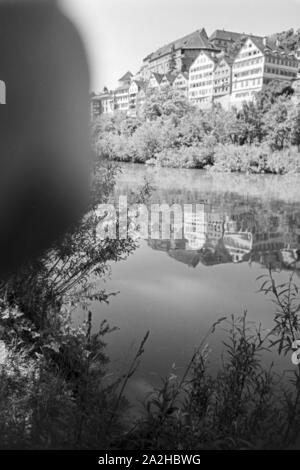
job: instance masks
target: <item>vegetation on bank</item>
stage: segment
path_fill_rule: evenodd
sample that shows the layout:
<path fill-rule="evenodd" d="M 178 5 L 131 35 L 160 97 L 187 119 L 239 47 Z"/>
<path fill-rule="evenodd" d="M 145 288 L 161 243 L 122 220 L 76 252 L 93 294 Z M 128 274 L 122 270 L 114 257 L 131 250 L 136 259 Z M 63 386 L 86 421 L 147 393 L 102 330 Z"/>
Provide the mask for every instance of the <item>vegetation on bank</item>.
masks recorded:
<path fill-rule="evenodd" d="M 139 117 L 131 117 L 120 113 L 112 116 L 103 115 L 93 123 L 93 138 L 98 157 L 110 160 L 142 163 L 180 168 L 209 168 L 216 171 L 283 174 L 288 173 L 298 173 L 300 169 L 300 109 L 293 98 L 293 90 L 289 87 L 284 88 L 274 81 L 257 94 L 255 102 L 244 104 L 241 110 L 225 111 L 219 104 L 208 110 L 201 110 L 193 106 L 179 91 L 168 88 L 148 92 L 145 103 Z"/>
<path fill-rule="evenodd" d="M 115 168 L 95 166 L 89 213 L 64 238 L 52 247 L 36 263 L 25 266 L 0 285 L 0 449 L 176 449 L 181 450 L 194 449 L 289 448 L 297 445 L 300 426 L 300 368 L 290 364 L 291 375 L 282 379 L 272 367 L 265 368 L 264 353 L 270 351 L 272 361 L 276 355 L 287 355 L 289 362 L 293 349 L 293 343 L 300 335 L 300 307 L 298 289 L 292 273 L 288 284 L 277 286 L 271 274 L 262 281 L 261 291 L 275 299 L 274 327 L 270 332 L 247 322 L 246 316 L 218 319 L 201 342 L 183 373 L 178 376 L 175 368 L 152 394 L 146 397 L 144 413 L 133 421 L 129 413 L 129 404 L 126 398 L 126 387 L 142 360 L 149 333 L 146 333 L 128 369 L 120 376 L 114 375 L 110 368 L 105 346 L 108 334 L 113 334 L 113 329 L 104 320 L 97 332 L 92 327 L 92 315 L 89 310 L 90 302 L 108 302 L 111 295 L 99 287 L 99 280 L 106 278 L 110 261 L 121 261 L 133 252 L 136 246 L 133 240 L 102 240 L 97 237 L 97 226 L 101 219 L 96 211 L 97 203 L 108 201 L 114 186 Z M 210 334 L 227 323 L 224 347 L 219 373 L 212 374 L 209 367 L 208 343 Z M 77 326 L 73 325 L 73 310 L 79 305 L 86 313 L 86 320 Z M 139 194 L 131 196 L 138 202 L 145 202 L 150 193 L 147 183 Z"/>

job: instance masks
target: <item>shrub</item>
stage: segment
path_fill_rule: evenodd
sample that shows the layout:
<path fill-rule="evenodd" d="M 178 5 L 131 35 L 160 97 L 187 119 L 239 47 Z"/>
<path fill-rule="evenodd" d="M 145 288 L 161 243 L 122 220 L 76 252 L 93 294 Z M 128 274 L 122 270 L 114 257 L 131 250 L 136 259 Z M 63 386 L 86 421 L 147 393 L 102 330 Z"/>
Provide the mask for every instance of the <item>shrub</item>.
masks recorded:
<path fill-rule="evenodd" d="M 203 168 L 210 163 L 210 157 L 211 155 L 209 149 L 205 147 L 195 146 L 190 147 L 172 148 L 162 150 L 161 152 L 157 154 L 156 160 L 159 165 L 167 167 L 184 168 Z"/>

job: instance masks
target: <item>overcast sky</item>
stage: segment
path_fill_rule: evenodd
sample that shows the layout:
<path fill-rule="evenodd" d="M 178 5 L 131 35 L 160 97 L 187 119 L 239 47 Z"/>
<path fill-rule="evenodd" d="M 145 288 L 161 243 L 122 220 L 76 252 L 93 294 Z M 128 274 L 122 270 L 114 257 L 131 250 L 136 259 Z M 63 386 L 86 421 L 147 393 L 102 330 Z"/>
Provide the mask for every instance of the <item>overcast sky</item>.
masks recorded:
<path fill-rule="evenodd" d="M 80 29 L 85 42 L 90 61 L 92 77 L 92 90 L 99 91 L 105 86 L 112 88 L 116 85 L 117 80 L 129 69 L 134 73 L 140 68 L 143 58 L 149 53 L 161 46 L 173 40 L 200 28 L 204 27 L 209 35 L 216 29 L 225 29 L 234 31 L 265 35 L 291 28 L 300 29 L 300 0 L 60 0 L 61 4 L 76 23 Z"/>

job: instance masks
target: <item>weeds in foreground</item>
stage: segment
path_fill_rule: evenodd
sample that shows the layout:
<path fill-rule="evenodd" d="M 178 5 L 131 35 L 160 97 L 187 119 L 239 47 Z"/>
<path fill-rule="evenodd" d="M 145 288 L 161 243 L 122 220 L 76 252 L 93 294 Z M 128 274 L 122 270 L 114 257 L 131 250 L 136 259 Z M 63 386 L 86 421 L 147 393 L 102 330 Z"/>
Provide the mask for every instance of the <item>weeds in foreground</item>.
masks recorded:
<path fill-rule="evenodd" d="M 277 372 L 272 362 L 267 369 L 264 365 L 267 353 L 276 352 L 280 355 L 291 355 L 293 351 L 293 341 L 299 337 L 299 308 L 298 288 L 294 281 L 293 273 L 287 283 L 276 286 L 271 270 L 263 282 L 260 291 L 273 297 L 276 307 L 274 319 L 275 327 L 270 331 L 264 331 L 260 325 L 256 328 L 248 322 L 246 312 L 240 317 L 232 317 L 226 321 L 226 338 L 221 366 L 216 375 L 212 374 L 209 367 L 207 347 L 203 347 L 207 337 L 195 352 L 181 378 L 172 372 L 162 383 L 161 387 L 154 389 L 146 401 L 144 417 L 123 441 L 124 448 L 168 450 L 175 449 L 257 449 L 288 448 L 299 445 L 300 429 L 300 383 L 299 366 L 294 368 L 288 375 L 288 380 Z M 213 325 L 211 333 L 218 324 L 225 321 L 223 317 Z"/>

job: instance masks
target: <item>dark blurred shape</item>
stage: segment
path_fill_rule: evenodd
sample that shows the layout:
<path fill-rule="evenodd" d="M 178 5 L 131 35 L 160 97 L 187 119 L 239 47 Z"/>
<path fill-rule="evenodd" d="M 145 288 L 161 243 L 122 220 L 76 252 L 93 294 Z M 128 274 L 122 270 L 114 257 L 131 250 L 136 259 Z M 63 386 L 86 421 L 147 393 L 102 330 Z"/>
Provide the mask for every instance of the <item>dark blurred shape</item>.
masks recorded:
<path fill-rule="evenodd" d="M 0 105 L 0 141 L 1 145 L 0 164 L 0 277 L 4 276 L 24 262 L 33 259 L 62 235 L 81 215 L 87 204 L 90 155 L 88 134 L 89 116 L 89 77 L 87 61 L 82 42 L 75 28 L 51 1 L 33 1 L 0 2 L 0 79 L 6 84 L 6 105 Z"/>

